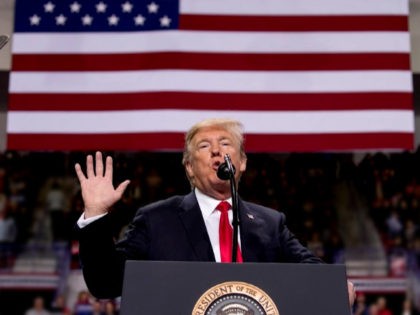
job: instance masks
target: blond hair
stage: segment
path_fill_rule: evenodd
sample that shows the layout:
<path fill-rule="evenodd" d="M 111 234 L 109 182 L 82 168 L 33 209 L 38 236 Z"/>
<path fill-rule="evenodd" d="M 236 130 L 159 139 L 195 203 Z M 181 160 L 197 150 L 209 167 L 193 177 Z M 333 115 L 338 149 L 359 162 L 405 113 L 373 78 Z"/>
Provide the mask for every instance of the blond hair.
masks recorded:
<path fill-rule="evenodd" d="M 185 167 L 186 163 L 191 161 L 191 155 L 192 147 L 191 149 L 192 140 L 198 132 L 204 129 L 211 128 L 219 128 L 228 132 L 232 135 L 235 144 L 239 149 L 241 158 L 246 160 L 246 156 L 244 146 L 243 125 L 239 121 L 231 119 L 225 118 L 210 118 L 197 123 L 191 127 L 188 131 L 185 136 L 185 142 L 182 162 Z"/>

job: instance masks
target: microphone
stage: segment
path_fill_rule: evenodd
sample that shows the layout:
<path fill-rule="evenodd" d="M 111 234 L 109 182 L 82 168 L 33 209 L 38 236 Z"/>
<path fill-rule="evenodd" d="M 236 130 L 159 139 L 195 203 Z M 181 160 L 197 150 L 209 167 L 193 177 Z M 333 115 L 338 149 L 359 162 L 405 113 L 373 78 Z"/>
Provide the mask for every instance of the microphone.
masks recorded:
<path fill-rule="evenodd" d="M 0 50 L 9 40 L 9 36 L 7 35 L 0 35 Z"/>
<path fill-rule="evenodd" d="M 227 153 L 224 158 L 225 160 L 225 162 L 219 165 L 217 172 L 217 175 L 219 179 L 226 180 L 230 179 L 232 176 L 232 179 L 236 171 L 235 167 L 232 163 L 229 155 Z"/>
<path fill-rule="evenodd" d="M 230 180 L 230 185 L 232 201 L 233 220 L 232 221 L 233 231 L 232 254 L 232 262 L 237 263 L 238 238 L 239 232 L 238 228 L 240 224 L 238 204 L 238 196 L 236 188 L 236 183 L 234 175 L 236 171 L 234 166 L 229 155 L 230 154 L 225 154 L 224 158 L 225 162 L 219 165 L 217 172 L 218 178 L 224 180 Z"/>

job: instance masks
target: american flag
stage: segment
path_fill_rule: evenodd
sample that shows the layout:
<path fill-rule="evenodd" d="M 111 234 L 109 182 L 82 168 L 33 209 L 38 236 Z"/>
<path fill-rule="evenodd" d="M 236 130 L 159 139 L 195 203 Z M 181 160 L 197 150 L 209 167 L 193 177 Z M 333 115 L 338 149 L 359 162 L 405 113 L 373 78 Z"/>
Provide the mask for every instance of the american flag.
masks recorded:
<path fill-rule="evenodd" d="M 179 0 L 94 0 L 30 0 L 17 0 L 12 52 L 7 131 L 7 148 L 14 150 L 178 150 L 183 147 L 183 133 L 195 123 L 205 118 L 224 117 L 237 119 L 244 124 L 247 150 L 255 152 L 316 151 L 412 149 L 414 141 L 414 115 L 412 105 L 412 77 L 410 69 L 410 48 L 408 24 L 408 0 Z"/>

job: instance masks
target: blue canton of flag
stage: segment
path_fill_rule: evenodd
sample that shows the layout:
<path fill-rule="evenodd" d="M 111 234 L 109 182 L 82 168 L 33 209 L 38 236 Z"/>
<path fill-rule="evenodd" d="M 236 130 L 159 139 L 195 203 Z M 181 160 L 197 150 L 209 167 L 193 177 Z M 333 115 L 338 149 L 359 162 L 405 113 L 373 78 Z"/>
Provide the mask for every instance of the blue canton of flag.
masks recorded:
<path fill-rule="evenodd" d="M 179 15 L 179 2 L 175 0 L 118 1 L 106 1 L 102 0 L 88 1 L 79 1 L 33 0 L 29 1 L 21 0 L 16 0 L 15 32 L 98 32 L 121 31 L 143 31 L 176 29 L 178 27 Z"/>

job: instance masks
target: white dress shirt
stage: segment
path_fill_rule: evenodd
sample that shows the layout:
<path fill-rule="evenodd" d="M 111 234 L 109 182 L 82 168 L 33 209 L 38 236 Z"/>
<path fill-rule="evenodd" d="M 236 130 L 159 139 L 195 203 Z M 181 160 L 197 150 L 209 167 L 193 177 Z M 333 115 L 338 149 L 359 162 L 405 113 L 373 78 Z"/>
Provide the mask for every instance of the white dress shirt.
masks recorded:
<path fill-rule="evenodd" d="M 221 213 L 219 210 L 216 210 L 217 205 L 222 201 L 210 197 L 204 194 L 199 190 L 195 187 L 195 193 L 206 227 L 214 254 L 216 262 L 221 262 L 220 248 L 219 239 L 219 225 Z M 232 226 L 233 213 L 232 209 L 228 211 L 229 222 Z M 240 248 L 240 232 L 238 228 L 238 245 Z M 232 205 L 232 199 L 230 198 L 225 201 Z"/>
<path fill-rule="evenodd" d="M 210 240 L 216 262 L 221 262 L 220 248 L 219 241 L 219 224 L 221 213 L 216 208 L 221 201 L 210 197 L 204 194 L 199 190 L 195 188 L 195 193 L 204 221 Z M 106 213 L 99 215 L 86 219 L 85 218 L 83 213 L 77 222 L 78 226 L 82 228 L 93 222 L 106 215 Z M 232 208 L 228 211 L 229 221 L 232 226 L 233 213 Z M 240 235 L 238 232 L 238 246 L 240 246 Z M 232 199 L 230 198 L 226 200 L 232 205 Z"/>

